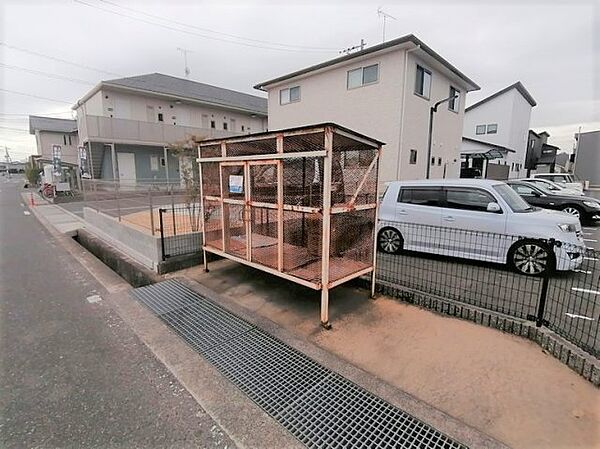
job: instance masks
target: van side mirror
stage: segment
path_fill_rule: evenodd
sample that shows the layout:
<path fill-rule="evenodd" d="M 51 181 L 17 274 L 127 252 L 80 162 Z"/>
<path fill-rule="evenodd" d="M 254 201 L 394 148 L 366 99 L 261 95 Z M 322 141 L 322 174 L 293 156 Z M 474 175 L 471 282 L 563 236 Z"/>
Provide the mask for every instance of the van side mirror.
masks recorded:
<path fill-rule="evenodd" d="M 498 203 L 494 202 L 490 202 L 487 206 L 487 211 L 489 212 L 496 213 L 500 213 L 502 212 L 501 208 Z"/>

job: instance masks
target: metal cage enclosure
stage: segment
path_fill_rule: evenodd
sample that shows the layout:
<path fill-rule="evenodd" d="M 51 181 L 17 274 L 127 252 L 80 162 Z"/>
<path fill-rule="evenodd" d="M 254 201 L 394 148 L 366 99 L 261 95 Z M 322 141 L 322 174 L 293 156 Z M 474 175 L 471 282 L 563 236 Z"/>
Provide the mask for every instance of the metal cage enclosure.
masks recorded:
<path fill-rule="evenodd" d="M 203 250 L 240 262 L 317 290 L 321 290 L 321 324 L 328 328 L 328 289 L 369 272 L 374 286 L 376 221 L 378 204 L 378 163 L 383 143 L 334 124 L 323 124 L 216 140 L 203 141 L 198 146 L 203 226 Z"/>

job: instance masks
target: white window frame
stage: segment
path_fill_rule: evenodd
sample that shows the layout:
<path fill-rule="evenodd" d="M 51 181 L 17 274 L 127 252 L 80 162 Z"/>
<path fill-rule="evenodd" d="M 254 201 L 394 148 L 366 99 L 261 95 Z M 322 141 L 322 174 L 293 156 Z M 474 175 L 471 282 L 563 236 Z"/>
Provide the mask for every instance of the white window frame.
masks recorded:
<path fill-rule="evenodd" d="M 491 124 L 487 124 L 486 129 L 486 134 L 497 134 L 498 129 L 498 125 L 497 123 L 493 123 Z M 491 127 L 495 127 L 495 128 L 491 133 L 490 128 Z"/>
<path fill-rule="evenodd" d="M 300 102 L 301 98 L 301 91 L 300 86 L 293 86 L 288 88 L 282 89 L 279 92 L 279 97 L 280 105 L 285 105 L 293 103 Z M 299 90 L 298 91 L 298 98 L 293 100 L 292 101 L 291 95 L 291 91 L 295 89 Z"/>
<path fill-rule="evenodd" d="M 476 135 L 485 135 L 486 133 L 487 128 L 485 124 L 481 124 L 483 125 L 476 125 Z M 483 132 L 479 132 L 479 129 L 483 129 Z"/>
<path fill-rule="evenodd" d="M 378 62 L 374 64 L 370 64 L 365 66 L 357 67 L 353 69 L 347 71 L 346 84 L 347 90 L 351 90 L 370 85 L 377 84 L 380 78 L 379 75 L 379 68 L 380 64 Z M 376 66 L 377 70 L 377 75 L 376 79 L 372 81 L 366 82 L 364 78 L 365 69 L 371 68 Z M 356 72 L 360 71 L 360 84 L 355 86 L 350 87 L 350 73 Z"/>
<path fill-rule="evenodd" d="M 448 102 L 448 109 L 456 113 L 459 113 L 460 109 L 460 105 L 461 91 L 457 89 L 453 86 L 450 86 L 449 91 L 449 97 L 453 95 L 453 91 L 454 91 L 454 95 L 458 95 L 454 98 L 451 98 Z"/>
<path fill-rule="evenodd" d="M 433 79 L 431 70 L 430 70 L 419 64 L 417 64 L 416 67 L 415 77 L 414 94 L 429 101 L 430 98 Z M 423 73 L 423 80 L 422 82 L 423 92 L 420 92 L 417 90 L 419 73 L 419 69 L 421 69 Z M 425 92 L 425 74 L 429 74 L 429 88 L 427 92 Z"/>

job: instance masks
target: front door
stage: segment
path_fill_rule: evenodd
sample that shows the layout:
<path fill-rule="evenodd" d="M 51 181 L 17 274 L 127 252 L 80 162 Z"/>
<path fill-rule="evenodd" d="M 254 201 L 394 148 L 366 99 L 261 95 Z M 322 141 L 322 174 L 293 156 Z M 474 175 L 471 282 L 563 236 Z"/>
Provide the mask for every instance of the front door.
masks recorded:
<path fill-rule="evenodd" d="M 117 162 L 119 178 L 119 184 L 122 186 L 128 186 L 135 185 L 136 181 L 135 153 L 125 153 L 117 152 Z"/>

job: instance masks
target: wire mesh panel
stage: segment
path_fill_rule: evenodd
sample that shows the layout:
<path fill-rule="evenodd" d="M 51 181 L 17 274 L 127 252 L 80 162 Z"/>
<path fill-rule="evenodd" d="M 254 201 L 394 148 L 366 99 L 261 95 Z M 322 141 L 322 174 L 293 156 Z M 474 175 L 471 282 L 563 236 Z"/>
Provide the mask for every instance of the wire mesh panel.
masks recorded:
<path fill-rule="evenodd" d="M 290 211 L 284 211 L 283 216 L 283 229 L 284 233 L 283 238 L 284 252 L 283 268 L 284 272 L 303 279 L 317 283 L 321 281 L 322 259 L 322 215 L 315 213 L 310 213 Z"/>
<path fill-rule="evenodd" d="M 373 262 L 373 243 L 371 239 L 364 237 L 373 235 L 375 223 L 375 209 L 363 210 L 332 215 L 331 224 L 329 275 L 329 279 L 333 282 L 372 266 Z"/>
<path fill-rule="evenodd" d="M 249 179 L 251 201 L 258 202 L 277 204 L 277 191 L 278 187 L 277 182 L 277 164 L 273 162 L 269 163 L 251 164 L 249 167 L 249 171 L 250 181 Z"/>
<path fill-rule="evenodd" d="M 213 201 L 204 199 L 203 217 L 204 223 L 204 245 L 220 250 L 223 250 L 223 244 L 222 212 L 223 208 L 219 201 Z"/>
<path fill-rule="evenodd" d="M 245 190 L 247 183 L 244 178 L 244 164 L 237 164 L 235 165 L 221 165 L 221 170 L 222 184 L 221 189 L 223 198 L 243 200 L 245 199 Z"/>
<path fill-rule="evenodd" d="M 203 195 L 207 196 L 211 196 L 220 197 L 220 166 L 219 162 L 207 162 L 202 164 L 202 183 Z"/>
<path fill-rule="evenodd" d="M 247 236 L 245 220 L 245 215 L 246 211 L 243 205 L 223 203 L 223 208 L 224 226 L 223 230 L 224 234 L 224 246 L 223 250 L 237 256 L 245 258 L 247 254 L 247 243 L 246 238 Z"/>
<path fill-rule="evenodd" d="M 245 140 L 241 142 L 231 142 L 226 144 L 226 156 L 232 156 L 258 155 L 260 154 L 273 154 L 277 152 L 277 147 L 276 138 L 265 138 L 267 139 L 249 140 Z"/>
<path fill-rule="evenodd" d="M 283 142 L 283 153 L 294 152 L 320 151 L 324 150 L 324 132 L 317 132 L 313 133 L 285 136 L 284 135 Z"/>
<path fill-rule="evenodd" d="M 323 177 L 324 157 L 303 157 L 301 158 L 290 158 L 283 161 L 283 185 L 284 204 L 294 206 L 322 207 L 323 203 Z"/>
<path fill-rule="evenodd" d="M 222 154 L 221 146 L 222 145 L 218 144 L 216 145 L 204 146 L 200 148 L 200 157 L 206 158 L 211 157 L 220 157 Z"/>
<path fill-rule="evenodd" d="M 250 226 L 252 234 L 251 243 L 251 261 L 263 265 L 273 268 L 277 268 L 278 264 L 278 234 L 277 211 L 274 209 L 266 208 L 252 207 L 250 212 L 251 220 Z"/>

